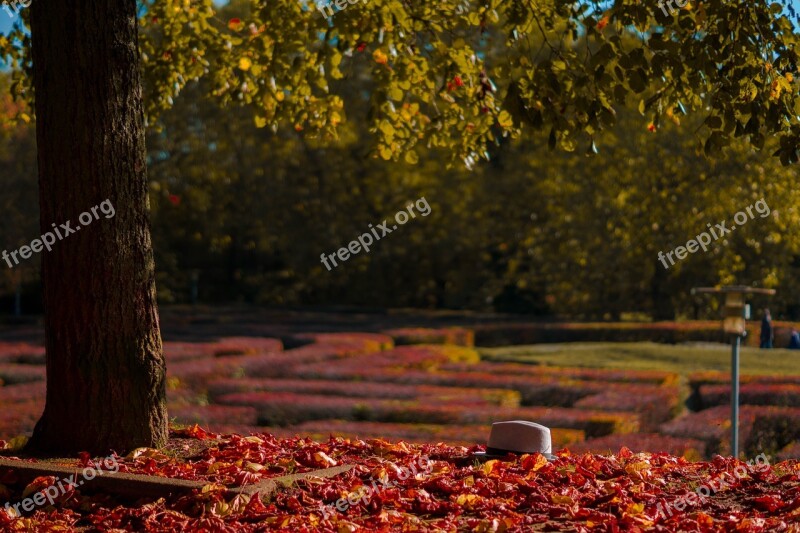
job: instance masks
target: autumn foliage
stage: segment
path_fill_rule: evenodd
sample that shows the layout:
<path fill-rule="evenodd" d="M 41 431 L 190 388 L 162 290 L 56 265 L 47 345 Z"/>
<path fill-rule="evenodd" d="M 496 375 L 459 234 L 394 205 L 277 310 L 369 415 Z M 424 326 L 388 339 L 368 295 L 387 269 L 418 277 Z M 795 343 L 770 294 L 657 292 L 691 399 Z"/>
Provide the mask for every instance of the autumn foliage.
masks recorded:
<path fill-rule="evenodd" d="M 665 454 L 633 453 L 625 447 L 611 456 L 561 454 L 553 463 L 538 454 L 507 457 L 503 460 L 477 461 L 473 453 L 482 448 L 392 443 L 386 441 L 332 438 L 321 442 L 295 438 L 279 439 L 267 434 L 248 436 L 210 434 L 195 427 L 172 434 L 186 442 L 201 440 L 208 447 L 193 459 L 178 459 L 154 450 L 140 449 L 119 460 L 121 471 L 207 482 L 206 488 L 191 495 L 133 502 L 114 496 L 73 491 L 60 501 L 19 518 L 0 509 L 0 527 L 7 531 L 72 529 L 146 531 L 397 531 L 516 531 L 540 528 L 551 531 L 632 531 L 740 532 L 797 531 L 799 497 L 794 489 L 800 480 L 800 465 L 796 460 L 768 466 L 755 466 L 720 456 L 709 462 L 694 463 Z M 263 502 L 259 496 L 224 497 L 224 484 L 248 485 L 289 472 L 307 472 L 334 465 L 353 465 L 352 469 L 335 477 L 302 479 Z M 35 480 L 29 489 L 16 485 L 13 472 L 0 472 L 0 493 L 13 500 L 42 489 L 47 480 Z M 735 472 L 735 482 L 704 500 L 688 498 L 697 485 Z M 388 479 L 386 483 L 340 512 L 334 504 L 378 479 Z M 400 475 L 422 460 L 430 467 L 430 472 Z"/>

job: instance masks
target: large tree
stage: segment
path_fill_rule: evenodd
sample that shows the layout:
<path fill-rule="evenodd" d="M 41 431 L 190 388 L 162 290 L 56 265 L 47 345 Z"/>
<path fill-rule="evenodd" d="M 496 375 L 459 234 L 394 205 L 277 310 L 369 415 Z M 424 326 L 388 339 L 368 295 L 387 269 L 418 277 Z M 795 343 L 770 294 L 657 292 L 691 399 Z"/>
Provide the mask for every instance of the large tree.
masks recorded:
<path fill-rule="evenodd" d="M 396 0 L 336 3 L 342 10 L 317 8 L 313 1 L 281 0 L 236 4 L 240 14 L 220 20 L 211 0 L 164 0 L 144 4 L 142 52 L 146 74 L 146 113 L 152 125 L 188 83 L 204 78 L 210 95 L 226 103 L 244 103 L 252 108 L 256 125 L 276 129 L 286 126 L 314 135 L 333 136 L 346 115 L 339 82 L 348 75 L 371 79 L 369 122 L 379 138 L 374 153 L 383 158 L 417 162 L 419 151 L 429 146 L 445 148 L 469 167 L 492 155 L 487 147 L 532 128 L 545 129 L 551 146 L 573 151 L 582 143 L 593 153 L 596 133 L 616 123 L 616 108 L 631 104 L 657 128 L 662 117 L 693 109 L 704 114 L 705 153 L 717 154 L 736 137 L 745 137 L 759 149 L 770 136 L 780 139 L 776 154 L 785 165 L 798 161 L 797 39 L 783 5 L 723 0 L 684 4 L 683 9 L 632 0 L 597 2 L 506 0 L 419 2 Z M 154 298 L 152 256 L 149 243 L 135 1 L 56 0 L 35 2 L 31 8 L 32 55 L 28 57 L 27 36 L 21 28 L 12 39 L 0 39 L 0 53 L 8 54 L 16 66 L 34 66 L 43 232 L 107 198 L 117 207 L 117 218 L 94 224 L 44 256 L 48 378 L 48 406 L 32 440 L 35 447 L 101 450 L 162 443 L 165 435 L 164 376 Z M 14 89 L 24 97 L 27 79 Z"/>
<path fill-rule="evenodd" d="M 140 53 L 137 44 L 138 21 L 135 0 L 60 0 L 34 3 L 31 7 L 33 78 L 37 132 L 41 233 L 46 234 L 70 220 L 75 231 L 72 235 L 62 226 L 63 240 L 42 256 L 42 279 L 44 292 L 47 381 L 46 407 L 29 444 L 32 450 L 48 452 L 87 450 L 102 454 L 113 448 L 121 453 L 137 446 L 161 446 L 167 441 L 167 419 L 165 395 L 166 368 L 162 350 L 155 294 L 154 265 L 149 226 Z M 112 218 L 102 217 L 80 228 L 77 217 L 108 199 L 116 212 Z"/>

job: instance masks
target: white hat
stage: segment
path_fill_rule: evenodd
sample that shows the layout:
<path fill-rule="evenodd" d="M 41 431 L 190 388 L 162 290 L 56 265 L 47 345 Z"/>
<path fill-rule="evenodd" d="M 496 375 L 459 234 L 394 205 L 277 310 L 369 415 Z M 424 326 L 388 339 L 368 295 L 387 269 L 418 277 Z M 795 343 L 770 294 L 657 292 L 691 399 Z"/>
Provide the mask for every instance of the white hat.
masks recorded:
<path fill-rule="evenodd" d="M 475 454 L 490 457 L 501 457 L 511 453 L 519 455 L 521 454 L 540 453 L 550 460 L 557 459 L 552 453 L 552 447 L 550 429 L 542 425 L 530 421 L 516 420 L 497 422 L 493 423 L 485 454 Z"/>

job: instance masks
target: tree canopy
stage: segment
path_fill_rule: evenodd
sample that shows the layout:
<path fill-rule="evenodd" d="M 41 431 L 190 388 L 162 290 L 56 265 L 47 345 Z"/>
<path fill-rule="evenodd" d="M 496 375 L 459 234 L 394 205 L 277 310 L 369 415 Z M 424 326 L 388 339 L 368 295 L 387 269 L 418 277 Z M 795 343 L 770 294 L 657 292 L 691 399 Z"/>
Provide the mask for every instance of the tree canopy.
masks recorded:
<path fill-rule="evenodd" d="M 633 0 L 594 2 L 509 0 L 417 2 L 406 0 L 369 0 L 326 10 L 309 0 L 235 2 L 232 6 L 217 9 L 211 0 L 168 0 L 141 4 L 141 46 L 146 72 L 148 117 L 152 125 L 190 83 L 203 79 L 206 92 L 225 103 L 248 104 L 258 127 L 285 127 L 333 139 L 350 113 L 343 98 L 348 78 L 364 78 L 370 128 L 377 134 L 376 154 L 385 159 L 417 161 L 421 147 L 442 147 L 469 166 L 491 154 L 488 148 L 530 128 L 545 130 L 550 147 L 595 150 L 597 133 L 614 125 L 619 108 L 633 104 L 654 128 L 677 113 L 701 112 L 705 154 L 712 155 L 742 136 L 760 150 L 771 136 L 780 140 L 772 152 L 785 164 L 797 162 L 800 131 L 797 91 L 797 38 L 790 17 L 797 19 L 791 3 L 704 1 L 666 9 Z M 0 38 L 0 51 L 15 67 L 30 66 L 25 28 L 21 26 L 8 38 Z M 31 93 L 23 77 L 16 94 Z"/>

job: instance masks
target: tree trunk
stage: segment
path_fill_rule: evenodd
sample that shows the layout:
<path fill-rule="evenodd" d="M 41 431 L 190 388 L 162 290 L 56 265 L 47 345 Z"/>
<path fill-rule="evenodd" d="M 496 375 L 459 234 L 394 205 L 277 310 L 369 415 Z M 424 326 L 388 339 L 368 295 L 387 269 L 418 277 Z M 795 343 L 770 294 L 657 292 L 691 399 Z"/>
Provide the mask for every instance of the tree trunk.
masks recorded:
<path fill-rule="evenodd" d="M 43 235 L 69 221 L 76 232 L 66 236 L 66 228 L 50 252 L 42 250 L 42 275 L 44 296 L 47 378 L 46 406 L 28 447 L 31 451 L 70 453 L 84 450 L 101 455 L 112 450 L 121 453 L 140 446 L 163 446 L 168 434 L 165 394 L 166 367 L 162 349 L 156 301 L 154 263 L 149 227 L 145 143 L 136 0 L 54 0 L 32 2 L 31 11 L 40 198 L 40 227 Z M 78 216 L 108 199 L 116 214 L 108 218 L 110 208 L 83 226 Z"/>
<path fill-rule="evenodd" d="M 653 315 L 653 320 L 657 321 L 670 320 L 674 320 L 676 314 L 668 284 L 669 282 L 669 275 L 661 262 L 657 259 L 654 259 L 654 274 L 650 283 Z"/>

